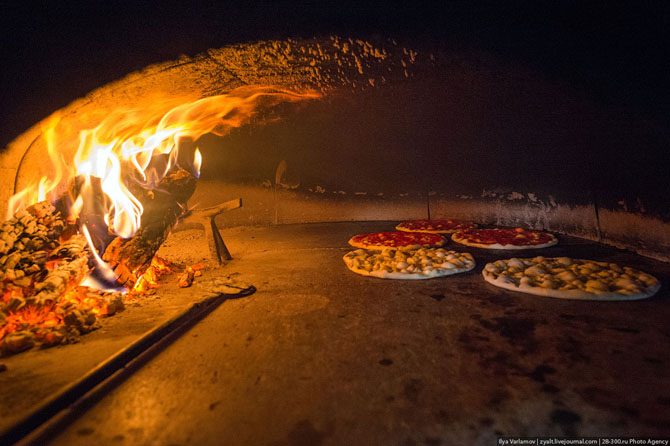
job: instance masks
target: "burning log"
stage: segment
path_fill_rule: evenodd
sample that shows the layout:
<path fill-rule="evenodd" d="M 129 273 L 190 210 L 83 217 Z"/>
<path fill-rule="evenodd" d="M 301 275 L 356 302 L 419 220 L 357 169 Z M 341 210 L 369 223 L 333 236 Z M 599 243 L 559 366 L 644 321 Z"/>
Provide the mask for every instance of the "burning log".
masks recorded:
<path fill-rule="evenodd" d="M 184 214 L 187 208 L 187 201 L 195 190 L 196 179 L 192 174 L 178 167 L 164 177 L 155 191 L 145 191 L 138 195 L 144 206 L 141 228 L 134 236 L 128 239 L 117 237 L 106 247 L 102 259 L 109 264 L 117 278 L 117 282 L 124 286 L 132 287 L 149 266 L 153 257 L 163 243 L 169 232 L 180 216 Z"/>

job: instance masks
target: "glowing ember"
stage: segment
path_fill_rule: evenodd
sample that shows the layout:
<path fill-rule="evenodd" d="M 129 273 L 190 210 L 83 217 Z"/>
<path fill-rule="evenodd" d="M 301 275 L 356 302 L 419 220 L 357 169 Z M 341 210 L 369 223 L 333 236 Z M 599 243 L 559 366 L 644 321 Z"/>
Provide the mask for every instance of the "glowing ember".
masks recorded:
<path fill-rule="evenodd" d="M 158 281 L 161 276 L 172 272 L 172 265 L 168 262 L 156 256 L 153 258 L 149 267 L 139 278 L 131 290 L 135 293 L 142 293 L 150 289 L 158 288 Z"/>
<path fill-rule="evenodd" d="M 38 344 L 48 346 L 74 339 L 79 335 L 95 328 L 97 317 L 112 314 L 122 308 L 121 293 L 105 293 L 78 285 L 89 271 L 87 242 L 83 236 L 75 233 L 66 226 L 53 206 L 46 203 L 39 203 L 19 212 L 0 227 L 0 283 L 2 287 L 2 298 L 0 302 L 0 353 L 17 353 Z"/>

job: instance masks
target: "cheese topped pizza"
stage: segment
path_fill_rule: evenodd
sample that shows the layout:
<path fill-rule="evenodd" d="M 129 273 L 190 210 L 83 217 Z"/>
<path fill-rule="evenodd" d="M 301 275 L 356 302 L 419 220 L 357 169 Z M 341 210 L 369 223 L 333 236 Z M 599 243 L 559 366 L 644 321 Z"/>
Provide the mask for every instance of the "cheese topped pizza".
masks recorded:
<path fill-rule="evenodd" d="M 493 229 L 471 229 L 455 232 L 452 236 L 452 240 L 463 245 L 489 249 L 506 249 L 510 250 L 533 249 L 542 248 L 552 246 L 558 243 L 557 238 L 549 233 L 521 228 L 497 228 Z"/>
<path fill-rule="evenodd" d="M 613 263 L 575 259 L 564 257 L 552 258 L 537 257 L 533 258 L 514 258 L 495 261 L 486 265 L 483 270 L 484 279 L 493 285 L 513 291 L 558 298 L 588 300 L 635 300 L 650 297 L 660 289 L 660 283 L 655 277 L 635 269 Z"/>
<path fill-rule="evenodd" d="M 345 254 L 343 259 L 347 267 L 352 271 L 358 274 L 387 279 L 407 279 L 418 280 L 446 276 L 468 271 L 474 268 L 475 262 L 472 256 L 468 253 L 460 253 L 439 248 L 422 248 L 410 251 L 406 251 L 389 248 L 385 248 L 381 251 L 368 251 L 360 249 Z"/>
<path fill-rule="evenodd" d="M 446 241 L 443 237 L 437 234 L 423 233 L 415 232 L 390 231 L 386 232 L 381 232 L 357 235 L 351 238 L 348 243 L 352 246 L 365 249 L 380 250 L 386 248 L 394 248 L 404 250 L 417 249 L 423 247 L 438 247 L 444 245 Z"/>
<path fill-rule="evenodd" d="M 461 230 L 475 228 L 476 224 L 467 221 L 452 219 L 439 219 L 427 220 L 414 220 L 401 222 L 396 227 L 397 230 L 411 232 L 421 232 L 442 234 L 451 233 Z"/>

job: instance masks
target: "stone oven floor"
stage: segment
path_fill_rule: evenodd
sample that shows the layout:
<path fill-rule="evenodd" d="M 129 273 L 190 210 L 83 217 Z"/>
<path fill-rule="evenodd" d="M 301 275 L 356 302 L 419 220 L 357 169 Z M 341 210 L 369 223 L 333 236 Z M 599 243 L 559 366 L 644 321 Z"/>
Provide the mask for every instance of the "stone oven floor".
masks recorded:
<path fill-rule="evenodd" d="M 362 277 L 349 272 L 341 261 L 351 234 L 393 228 L 392 223 L 339 223 L 233 228 L 221 231 L 235 259 L 215 274 L 237 276 L 259 289 L 254 295 L 224 303 L 100 401 L 51 441 L 58 445 L 119 444 L 361 445 L 396 444 L 408 445 L 493 444 L 497 435 L 627 435 L 670 436 L 670 265 L 579 239 L 561 237 L 559 246 L 525 254 L 610 260 L 644 269 L 663 280 L 663 288 L 654 298 L 635 302 L 590 302 L 559 300 L 509 292 L 486 284 L 480 274 L 485 262 L 511 255 L 458 246 L 474 255 L 479 265 L 472 273 L 423 281 L 396 281 Z M 207 248 L 201 231 L 174 232 L 161 252 L 165 258 L 199 259 Z M 114 316 L 122 324 L 126 315 Z"/>

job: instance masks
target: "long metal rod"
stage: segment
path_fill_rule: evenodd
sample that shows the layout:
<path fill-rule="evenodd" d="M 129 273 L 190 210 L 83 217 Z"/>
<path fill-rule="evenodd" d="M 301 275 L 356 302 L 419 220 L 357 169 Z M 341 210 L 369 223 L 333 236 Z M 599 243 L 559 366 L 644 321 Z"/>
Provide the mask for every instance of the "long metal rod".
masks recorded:
<path fill-rule="evenodd" d="M 226 300 L 247 296 L 256 292 L 253 286 L 234 295 L 218 294 L 204 299 L 192 305 L 186 310 L 148 332 L 132 344 L 117 353 L 75 382 L 45 402 L 29 415 L 0 434 L 0 444 L 17 444 L 21 445 L 42 444 L 83 413 L 85 409 L 91 406 L 129 377 L 157 354 L 168 346 Z"/>

